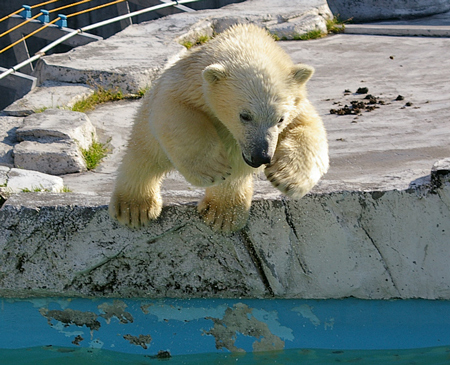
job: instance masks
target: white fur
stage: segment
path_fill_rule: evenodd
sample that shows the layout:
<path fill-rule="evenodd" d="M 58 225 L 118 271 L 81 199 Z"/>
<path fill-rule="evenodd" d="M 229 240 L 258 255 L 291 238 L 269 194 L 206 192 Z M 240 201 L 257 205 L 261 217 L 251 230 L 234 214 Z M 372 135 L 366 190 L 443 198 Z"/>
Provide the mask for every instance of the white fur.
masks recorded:
<path fill-rule="evenodd" d="M 320 118 L 306 97 L 305 85 L 313 73 L 312 67 L 300 64 L 295 66 L 288 56 L 263 29 L 250 25 L 240 25 L 231 28 L 203 46 L 190 52 L 162 74 L 146 97 L 137 115 L 126 154 L 120 167 L 110 206 L 110 214 L 124 224 L 137 228 L 160 215 L 162 204 L 159 188 L 162 179 L 169 170 L 176 169 L 192 184 L 206 187 L 205 197 L 199 204 L 198 209 L 203 218 L 213 229 L 227 232 L 241 229 L 246 223 L 251 203 L 253 173 L 262 168 L 272 184 L 284 193 L 297 199 L 308 192 L 328 169 L 328 149 L 325 129 Z M 255 166 L 262 161 L 267 161 L 259 168 L 252 168 L 245 160 Z"/>

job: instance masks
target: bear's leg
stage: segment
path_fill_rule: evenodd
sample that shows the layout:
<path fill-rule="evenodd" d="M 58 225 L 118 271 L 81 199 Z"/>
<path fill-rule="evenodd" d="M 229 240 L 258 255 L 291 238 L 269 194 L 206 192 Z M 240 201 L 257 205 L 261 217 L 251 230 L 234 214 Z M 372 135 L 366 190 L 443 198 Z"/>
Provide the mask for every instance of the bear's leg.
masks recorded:
<path fill-rule="evenodd" d="M 253 192 L 253 176 L 251 174 L 235 179 L 231 178 L 219 185 L 207 188 L 205 196 L 198 204 L 198 210 L 205 222 L 211 226 L 214 231 L 220 231 L 227 233 L 238 230 L 244 227 L 247 221 L 251 204 Z"/>
<path fill-rule="evenodd" d="M 327 170 L 329 165 L 328 148 L 326 133 L 322 121 L 313 108 L 309 104 L 309 112 L 294 119 L 292 123 L 286 127 L 280 135 L 275 153 L 270 164 L 265 169 L 265 175 L 272 185 L 286 195 L 296 199 L 299 199 L 309 192 Z"/>
<path fill-rule="evenodd" d="M 226 149 L 219 135 L 212 119 L 200 110 L 177 102 L 170 98 L 161 98 L 157 99 L 158 107 L 152 110 L 152 128 L 160 143 L 175 169 L 183 175 L 188 182 L 196 186 L 206 187 L 219 184 L 231 175 L 231 168 Z"/>
<path fill-rule="evenodd" d="M 135 228 L 146 225 L 151 220 L 155 219 L 160 215 L 162 208 L 162 199 L 160 193 L 160 184 L 165 174 L 173 168 L 157 141 L 148 131 L 146 123 L 138 121 L 134 126 L 127 151 L 119 168 L 114 191 L 109 206 L 109 212 L 111 216 L 119 221 L 119 223 Z"/>

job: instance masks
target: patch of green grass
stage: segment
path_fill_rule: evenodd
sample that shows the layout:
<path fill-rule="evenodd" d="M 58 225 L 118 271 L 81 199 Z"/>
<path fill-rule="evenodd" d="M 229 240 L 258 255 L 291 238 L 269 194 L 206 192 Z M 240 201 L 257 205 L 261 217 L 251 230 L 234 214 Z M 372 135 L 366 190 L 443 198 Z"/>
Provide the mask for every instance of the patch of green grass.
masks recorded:
<path fill-rule="evenodd" d="M 86 164 L 88 170 L 92 170 L 96 168 L 104 157 L 107 155 L 107 147 L 103 144 L 99 142 L 95 141 L 94 141 L 90 147 L 89 149 L 81 149 L 82 154 Z"/>
<path fill-rule="evenodd" d="M 137 95 L 137 98 L 142 98 L 150 88 L 151 87 L 146 86 L 148 87 L 143 88 L 139 90 L 138 91 L 136 95 Z"/>
<path fill-rule="evenodd" d="M 22 187 L 21 192 L 25 193 L 40 192 L 51 192 L 51 190 L 49 189 L 44 188 L 41 184 L 39 187 L 35 186 L 36 187 L 27 188 L 23 188 Z M 62 189 L 57 192 L 61 193 L 66 193 L 71 192 L 70 188 L 64 185 Z"/>
<path fill-rule="evenodd" d="M 94 109 L 96 105 L 107 102 L 112 101 L 116 101 L 125 99 L 124 95 L 121 90 L 116 90 L 106 89 L 102 87 L 98 87 L 94 92 L 94 93 L 89 96 L 78 101 L 72 106 L 72 111 L 83 112 L 89 111 Z"/>
<path fill-rule="evenodd" d="M 323 37 L 327 34 L 325 33 L 324 33 L 319 29 L 314 29 L 306 33 L 299 35 L 294 35 L 293 39 L 296 40 L 309 40 L 318 39 Z"/>
<path fill-rule="evenodd" d="M 59 191 L 62 193 L 69 193 L 73 191 L 68 187 L 69 186 L 64 185 L 62 189 Z"/>
<path fill-rule="evenodd" d="M 48 107 L 44 106 L 44 107 L 39 108 L 35 110 L 34 109 L 34 113 L 41 113 L 48 109 L 50 109 L 50 107 Z"/>
<path fill-rule="evenodd" d="M 328 33 L 335 33 L 333 34 L 343 33 L 345 29 L 345 23 L 349 22 L 351 19 L 345 21 L 341 20 L 340 20 L 338 16 L 334 16 L 333 18 L 327 20 L 326 24 Z"/>
<path fill-rule="evenodd" d="M 50 192 L 50 190 L 49 189 L 45 189 L 42 185 L 38 186 L 37 186 L 29 188 L 22 188 L 21 191 L 25 193 L 34 192 Z"/>
<path fill-rule="evenodd" d="M 273 34 L 269 32 L 269 34 L 275 41 L 279 41 L 281 40 L 279 36 L 277 34 Z"/>
<path fill-rule="evenodd" d="M 142 98 L 149 89 L 149 87 L 142 88 L 138 90 L 136 94 L 125 94 L 118 89 L 113 90 L 111 89 L 106 89 L 102 87 L 97 87 L 93 94 L 76 102 L 71 109 L 72 111 L 83 112 L 89 111 L 95 109 L 96 106 L 100 104 L 113 101 L 117 101 L 127 99 L 138 99 Z"/>
<path fill-rule="evenodd" d="M 187 41 L 187 40 L 180 43 L 186 48 L 189 49 L 193 47 L 201 45 L 207 42 L 213 38 L 207 35 L 201 35 L 197 37 L 197 38 L 194 42 L 190 41 Z"/>

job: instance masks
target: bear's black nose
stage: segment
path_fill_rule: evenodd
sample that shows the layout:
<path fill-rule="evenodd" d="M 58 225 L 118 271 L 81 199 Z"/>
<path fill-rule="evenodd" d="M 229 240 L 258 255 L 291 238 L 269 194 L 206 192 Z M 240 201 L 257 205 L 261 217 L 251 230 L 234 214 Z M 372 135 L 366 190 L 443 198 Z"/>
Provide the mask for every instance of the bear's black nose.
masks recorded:
<path fill-rule="evenodd" d="M 250 166 L 254 168 L 257 168 L 264 164 L 268 164 L 271 160 L 271 156 L 269 156 L 266 152 L 262 152 L 257 154 L 251 156 L 251 157 L 250 161 L 243 153 L 243 158 L 246 163 Z"/>

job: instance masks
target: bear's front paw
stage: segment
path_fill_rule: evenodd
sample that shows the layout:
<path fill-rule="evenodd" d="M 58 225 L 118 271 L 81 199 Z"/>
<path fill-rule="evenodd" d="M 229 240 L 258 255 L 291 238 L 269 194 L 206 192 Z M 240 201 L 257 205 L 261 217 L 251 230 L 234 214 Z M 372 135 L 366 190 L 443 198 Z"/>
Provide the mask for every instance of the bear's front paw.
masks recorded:
<path fill-rule="evenodd" d="M 233 206 L 229 204 L 221 204 L 218 202 L 211 199 L 204 198 L 198 205 L 198 210 L 203 219 L 206 224 L 210 225 L 213 230 L 217 232 L 230 233 L 242 229 L 245 225 L 248 219 L 249 213 L 249 209 L 245 206 L 239 205 Z"/>
<path fill-rule="evenodd" d="M 132 199 L 124 195 L 114 193 L 109 204 L 109 213 L 112 218 L 117 219 L 119 223 L 133 228 L 138 228 L 147 225 L 150 220 L 154 220 L 160 215 L 162 208 L 162 201 L 159 195 L 155 196 L 135 198 Z"/>
<path fill-rule="evenodd" d="M 276 164 L 269 164 L 264 171 L 267 178 L 275 188 L 276 188 L 284 194 L 295 199 L 299 199 L 304 196 L 307 192 L 311 190 L 314 185 L 314 182 L 297 172 L 288 166 L 281 167 L 275 163 Z"/>

